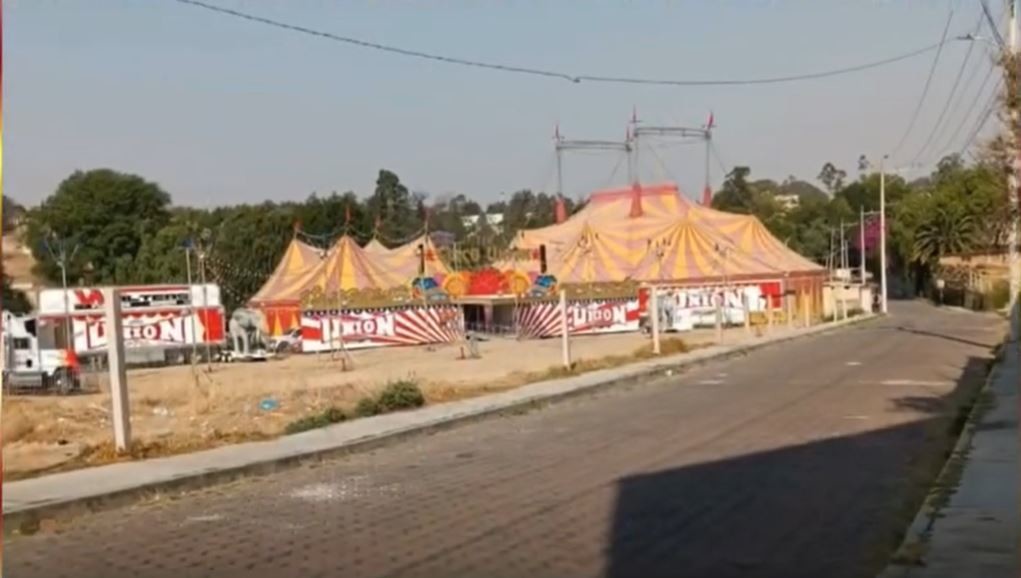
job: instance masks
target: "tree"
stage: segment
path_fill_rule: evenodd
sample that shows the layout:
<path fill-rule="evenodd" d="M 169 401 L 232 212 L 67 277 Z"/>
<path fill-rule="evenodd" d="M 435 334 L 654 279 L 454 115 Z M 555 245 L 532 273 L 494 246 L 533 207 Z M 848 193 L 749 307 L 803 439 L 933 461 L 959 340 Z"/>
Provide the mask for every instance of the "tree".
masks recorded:
<path fill-rule="evenodd" d="M 967 214 L 962 205 L 951 203 L 944 203 L 938 205 L 918 229 L 915 234 L 915 257 L 918 262 L 933 266 L 937 264 L 940 258 L 945 255 L 965 252 L 974 245 L 978 232 L 978 226 L 974 215 Z"/>
<path fill-rule="evenodd" d="M 155 235 L 169 220 L 170 196 L 156 184 L 136 175 L 121 173 L 108 169 L 99 169 L 86 172 L 76 171 L 59 185 L 55 193 L 29 214 L 28 239 L 39 265 L 39 272 L 52 281 L 60 280 L 60 271 L 45 245 L 48 238 L 73 239 L 80 247 L 76 260 L 68 265 L 68 276 L 73 279 L 80 276 L 85 263 L 91 263 L 98 283 L 131 283 L 131 273 L 126 264 L 134 260 L 145 239 Z"/>
<path fill-rule="evenodd" d="M 831 162 L 827 162 L 823 166 L 817 178 L 822 182 L 831 195 L 842 189 L 844 181 L 847 175 L 846 171 L 839 169 Z"/>
<path fill-rule="evenodd" d="M 416 213 L 415 201 L 406 187 L 402 184 L 396 174 L 385 169 L 381 169 L 378 176 L 375 191 L 368 201 L 368 211 L 379 224 L 379 236 L 392 244 L 398 244 L 409 240 L 422 229 L 422 224 Z"/>
<path fill-rule="evenodd" d="M 727 176 L 719 191 L 713 196 L 712 205 L 716 209 L 730 212 L 750 214 L 754 206 L 753 193 L 746 178 L 751 174 L 748 166 L 735 166 Z"/>
<path fill-rule="evenodd" d="M 2 228 L 5 233 L 13 229 L 16 225 L 24 216 L 26 212 L 25 207 L 21 205 L 8 195 L 4 195 L 0 201 L 2 201 L 2 207 L 0 207 L 0 211 L 2 211 Z"/>
<path fill-rule="evenodd" d="M 27 297 L 24 292 L 14 289 L 11 285 L 10 279 L 6 275 L 2 275 L 2 295 L 0 295 L 0 300 L 3 310 L 16 314 L 25 314 L 31 312 L 31 305 Z"/>

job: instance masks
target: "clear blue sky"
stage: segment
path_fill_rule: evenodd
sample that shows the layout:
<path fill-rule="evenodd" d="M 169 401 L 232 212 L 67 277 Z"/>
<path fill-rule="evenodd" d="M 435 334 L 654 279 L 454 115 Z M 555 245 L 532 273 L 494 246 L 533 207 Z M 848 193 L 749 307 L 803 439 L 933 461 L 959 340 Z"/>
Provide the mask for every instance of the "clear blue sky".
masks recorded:
<path fill-rule="evenodd" d="M 4 18 L 5 193 L 32 205 L 48 195 L 72 170 L 106 167 L 138 173 L 161 184 L 181 206 L 302 199 L 314 191 L 371 192 L 378 168 L 393 169 L 410 188 L 437 195 L 459 191 L 485 202 L 518 188 L 555 189 L 551 136 L 558 121 L 565 137 L 622 139 L 633 104 L 644 121 L 700 125 L 711 108 L 719 125 L 715 137 L 724 163 L 749 165 L 755 178 L 814 177 L 826 160 L 853 172 L 859 154 L 892 150 L 907 125 L 932 61 L 932 53 L 880 69 L 835 78 L 774 86 L 702 88 L 607 86 L 519 76 L 404 58 L 245 22 L 166 0 L 7 0 Z M 607 74 L 675 78 L 756 77 L 818 71 L 882 59 L 938 41 L 951 3 L 943 0 L 687 0 L 429 1 L 207 0 L 217 4 L 344 35 L 436 53 L 587 74 Z M 660 149 L 663 167 L 650 152 L 643 152 L 643 180 L 676 179 L 685 191 L 696 195 L 704 178 L 700 147 Z M 925 108 L 901 156 L 911 157 L 927 135 L 947 96 L 968 44 L 956 41 L 946 48 Z M 611 174 L 617 159 L 611 156 L 570 157 L 565 166 L 566 192 L 574 197 L 597 187 L 624 183 L 624 168 Z M 950 35 L 971 31 L 979 16 L 979 0 L 959 0 Z M 986 66 L 988 47 L 978 44 L 971 63 Z M 971 104 L 951 111 L 952 126 Z M 1003 0 L 990 1 L 1000 17 Z M 714 160 L 714 185 L 722 173 Z"/>

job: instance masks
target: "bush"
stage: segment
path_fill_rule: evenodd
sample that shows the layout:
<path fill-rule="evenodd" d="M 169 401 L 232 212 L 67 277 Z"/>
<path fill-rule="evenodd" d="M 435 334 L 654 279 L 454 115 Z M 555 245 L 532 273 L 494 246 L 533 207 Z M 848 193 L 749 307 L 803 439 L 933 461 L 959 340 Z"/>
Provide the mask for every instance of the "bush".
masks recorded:
<path fill-rule="evenodd" d="M 369 397 L 361 398 L 355 408 L 355 415 L 359 417 L 370 417 L 380 413 L 377 401 L 373 398 Z"/>
<path fill-rule="evenodd" d="M 425 397 L 415 381 L 408 380 L 400 380 L 387 384 L 376 400 L 378 413 L 384 413 L 406 409 L 418 408 L 425 404 Z"/>
<path fill-rule="evenodd" d="M 331 406 L 322 412 L 300 418 L 288 424 L 285 428 L 285 434 L 293 434 L 320 428 L 344 421 L 348 418 L 341 409 Z"/>

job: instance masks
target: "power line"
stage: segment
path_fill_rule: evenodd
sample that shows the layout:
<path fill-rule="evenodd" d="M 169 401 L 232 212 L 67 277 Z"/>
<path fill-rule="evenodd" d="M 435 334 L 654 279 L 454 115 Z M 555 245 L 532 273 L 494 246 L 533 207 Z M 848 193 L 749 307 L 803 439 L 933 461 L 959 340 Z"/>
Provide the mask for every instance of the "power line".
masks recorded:
<path fill-rule="evenodd" d="M 1004 48 L 1004 41 L 995 20 L 993 19 L 992 14 L 989 8 L 987 0 L 980 0 L 980 3 L 983 14 L 989 25 L 989 27 L 998 45 L 1001 49 Z"/>
<path fill-rule="evenodd" d="M 983 81 L 971 102 L 971 105 L 961 119 L 954 131 L 941 149 L 941 153 L 944 153 L 952 148 L 954 142 L 960 134 L 975 110 L 980 98 L 997 68 L 991 65 Z"/>
<path fill-rule="evenodd" d="M 933 143 L 937 134 L 943 126 L 943 122 L 950 108 L 951 103 L 953 102 L 975 46 L 976 42 L 970 42 L 964 58 L 958 71 L 950 92 L 946 101 L 930 133 L 915 155 L 910 164 L 917 164 L 919 160 L 925 152 Z M 984 17 L 981 13 L 975 26 L 973 36 L 978 34 L 983 22 Z"/>
<path fill-rule="evenodd" d="M 961 155 L 970 147 L 978 135 L 985 126 L 996 107 L 997 95 L 1001 82 L 996 85 L 991 95 L 988 103 L 979 121 L 974 128 L 965 144 L 961 148 L 958 154 Z"/>
<path fill-rule="evenodd" d="M 948 16 L 936 54 L 934 58 L 920 98 L 915 108 L 908 126 L 894 150 L 891 156 L 895 156 L 903 146 L 914 127 L 929 91 L 934 74 L 939 62 L 942 52 L 943 45 L 945 44 L 950 27 L 954 14 L 953 8 L 951 7 Z"/>
<path fill-rule="evenodd" d="M 330 33 L 259 16 L 211 4 L 198 0 L 171 0 L 179 3 L 256 23 L 370 49 L 416 58 L 482 69 L 565 80 L 575 83 L 587 82 L 596 83 L 680 86 L 723 86 L 776 84 L 825 78 L 873 69 L 913 58 L 934 50 L 941 52 L 946 40 L 946 34 L 941 42 L 895 56 L 863 64 L 820 72 L 753 79 L 714 79 L 696 80 L 641 78 L 595 75 L 574 75 L 556 71 L 496 63 L 457 57 L 452 57 L 398 47 Z"/>

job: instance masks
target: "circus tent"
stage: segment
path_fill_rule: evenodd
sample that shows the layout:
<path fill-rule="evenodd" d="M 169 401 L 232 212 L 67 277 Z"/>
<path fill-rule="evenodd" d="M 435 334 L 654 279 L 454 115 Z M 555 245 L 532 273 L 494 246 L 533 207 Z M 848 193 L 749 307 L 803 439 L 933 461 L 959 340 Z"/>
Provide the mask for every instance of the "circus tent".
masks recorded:
<path fill-rule="evenodd" d="M 387 249 L 377 242 L 378 247 L 368 248 L 375 240 L 369 242 L 364 251 L 373 258 L 375 264 L 389 273 L 401 279 L 402 283 L 407 284 L 417 277 L 421 276 L 421 270 L 424 266 L 424 276 L 433 277 L 439 275 L 447 275 L 450 271 L 441 258 L 440 253 L 430 235 L 423 235 L 405 244 L 391 249 Z"/>
<path fill-rule="evenodd" d="M 363 248 L 366 253 L 374 256 L 379 255 L 387 255 L 391 253 L 391 249 L 382 244 L 377 238 L 373 237 Z"/>
<path fill-rule="evenodd" d="M 545 246 L 548 272 L 566 283 L 592 283 L 630 280 L 687 282 L 758 276 L 785 276 L 822 273 L 823 268 L 791 250 L 773 236 L 755 216 L 732 214 L 701 206 L 683 197 L 673 184 L 637 186 L 594 193 L 583 209 L 561 224 L 520 232 L 513 243 L 515 249 L 525 249 L 526 258 L 517 261 L 509 259 L 497 264 L 498 268 L 515 269 L 534 274 L 540 271 L 539 248 Z"/>
<path fill-rule="evenodd" d="M 263 286 L 250 301 L 250 305 L 263 311 L 271 334 L 278 335 L 300 324 L 300 305 L 302 297 L 313 291 L 329 294 L 352 290 L 387 289 L 407 284 L 411 279 L 403 278 L 400 274 L 378 263 L 379 258 L 371 256 L 350 237 L 344 235 L 320 258 L 321 252 L 297 240 L 293 240 L 278 267 Z M 309 249 L 316 252 L 314 262 L 310 257 Z"/>

